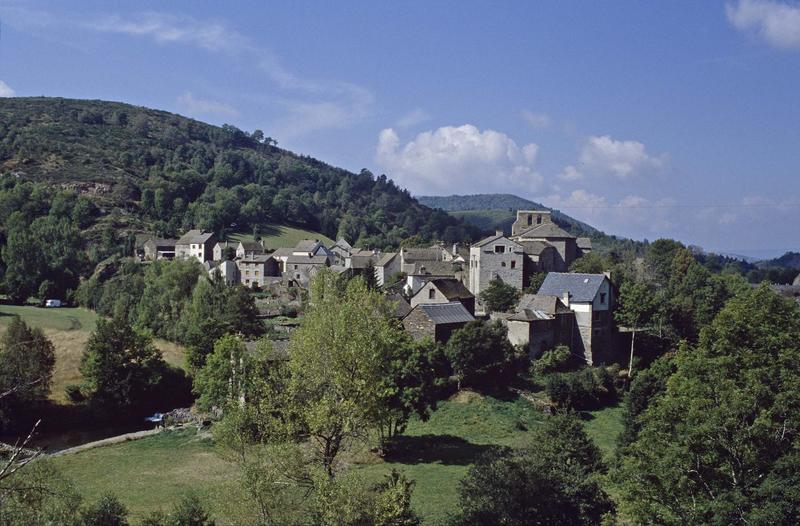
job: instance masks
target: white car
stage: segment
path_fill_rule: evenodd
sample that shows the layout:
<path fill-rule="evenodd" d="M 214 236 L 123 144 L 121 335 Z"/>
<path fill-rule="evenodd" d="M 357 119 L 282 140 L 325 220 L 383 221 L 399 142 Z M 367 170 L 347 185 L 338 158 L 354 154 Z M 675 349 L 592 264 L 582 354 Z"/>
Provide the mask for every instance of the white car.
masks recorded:
<path fill-rule="evenodd" d="M 52 308 L 60 307 L 63 305 L 62 304 L 61 300 L 57 299 L 47 299 L 45 303 L 45 307 Z"/>

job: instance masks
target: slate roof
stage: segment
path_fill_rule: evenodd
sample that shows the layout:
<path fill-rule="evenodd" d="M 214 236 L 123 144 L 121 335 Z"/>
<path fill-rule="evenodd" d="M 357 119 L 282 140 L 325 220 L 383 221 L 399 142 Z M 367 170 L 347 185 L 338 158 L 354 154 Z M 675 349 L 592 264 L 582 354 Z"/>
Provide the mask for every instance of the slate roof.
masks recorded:
<path fill-rule="evenodd" d="M 412 310 L 410 305 L 401 294 L 395 293 L 393 294 L 388 294 L 386 297 L 387 301 L 395 306 L 394 312 L 396 317 L 403 318 Z"/>
<path fill-rule="evenodd" d="M 474 298 L 474 295 L 458 280 L 451 278 L 436 278 L 429 281 L 434 286 L 450 301 L 464 299 L 469 299 Z"/>
<path fill-rule="evenodd" d="M 591 250 L 592 248 L 592 242 L 591 238 L 585 237 L 578 237 L 576 242 L 578 247 L 579 248 L 583 250 Z"/>
<path fill-rule="evenodd" d="M 490 236 L 474 244 L 473 246 L 477 247 L 481 247 L 498 239 L 505 237 L 503 233 L 499 235 L 495 234 L 495 235 Z"/>
<path fill-rule="evenodd" d="M 390 263 L 398 254 L 394 252 L 387 252 L 382 254 L 379 260 L 377 261 L 376 266 L 384 266 Z"/>
<path fill-rule="evenodd" d="M 422 275 L 445 276 L 454 276 L 455 272 L 452 262 L 434 261 L 420 261 L 413 264 L 413 269 L 408 275 Z"/>
<path fill-rule="evenodd" d="M 523 252 L 530 255 L 539 256 L 547 248 L 553 246 L 543 241 L 519 241 L 519 243 L 523 248 Z"/>
<path fill-rule="evenodd" d="M 546 295 L 562 297 L 565 292 L 569 292 L 570 296 L 570 301 L 577 302 L 589 302 L 593 301 L 599 289 L 606 277 L 602 274 L 563 273 L 549 272 L 546 277 L 538 292 L 538 295 Z"/>
<path fill-rule="evenodd" d="M 296 246 L 294 247 L 294 251 L 300 251 L 311 252 L 316 246 L 319 242 L 319 240 L 305 239 L 298 242 Z"/>
<path fill-rule="evenodd" d="M 239 243 L 245 251 L 249 251 L 262 252 L 264 251 L 264 247 L 258 242 L 254 241 L 243 241 Z"/>
<path fill-rule="evenodd" d="M 529 322 L 533 321 L 550 320 L 554 319 L 554 316 L 541 310 L 531 309 L 523 309 L 506 318 L 515 321 L 522 321 Z"/>
<path fill-rule="evenodd" d="M 465 323 L 476 320 L 467 310 L 461 302 L 451 302 L 443 304 L 422 304 L 418 305 L 413 309 L 420 309 L 429 318 L 432 323 L 437 324 Z"/>
<path fill-rule="evenodd" d="M 370 262 L 375 263 L 375 257 L 370 251 L 369 255 L 350 255 L 350 267 L 354 269 L 364 269 L 369 268 Z"/>
<path fill-rule="evenodd" d="M 247 263 L 262 263 L 267 261 L 273 258 L 273 254 L 248 254 L 239 261 Z"/>
<path fill-rule="evenodd" d="M 149 238 L 144 244 L 150 243 L 158 249 L 167 248 L 174 248 L 178 240 L 173 239 Z"/>
<path fill-rule="evenodd" d="M 194 229 L 187 232 L 177 240 L 176 245 L 201 244 L 206 243 L 214 235 L 213 232 L 207 232 L 200 230 Z"/>
<path fill-rule="evenodd" d="M 334 243 L 331 247 L 332 248 L 337 247 L 337 246 L 348 251 L 352 251 L 353 247 L 345 240 L 340 238 L 339 240 Z"/>
<path fill-rule="evenodd" d="M 289 255 L 287 259 L 287 264 L 321 265 L 325 265 L 328 260 L 327 256 L 322 255 L 318 256 L 294 255 Z"/>
<path fill-rule="evenodd" d="M 571 312 L 569 308 L 565 306 L 559 297 L 553 295 L 535 294 L 524 294 L 520 299 L 515 309 L 518 313 L 524 310 L 538 310 L 552 315 L 563 312 Z"/>
<path fill-rule="evenodd" d="M 292 255 L 294 250 L 295 249 L 283 247 L 275 250 L 271 255 L 276 258 L 283 257 L 288 257 Z"/>
<path fill-rule="evenodd" d="M 521 233 L 515 237 L 522 238 L 571 238 L 575 239 L 575 237 L 564 230 L 554 223 L 547 222 L 535 226 Z"/>
<path fill-rule="evenodd" d="M 411 248 L 402 250 L 404 264 L 405 263 L 413 263 L 419 261 L 442 261 L 443 257 L 442 251 L 437 248 Z"/>

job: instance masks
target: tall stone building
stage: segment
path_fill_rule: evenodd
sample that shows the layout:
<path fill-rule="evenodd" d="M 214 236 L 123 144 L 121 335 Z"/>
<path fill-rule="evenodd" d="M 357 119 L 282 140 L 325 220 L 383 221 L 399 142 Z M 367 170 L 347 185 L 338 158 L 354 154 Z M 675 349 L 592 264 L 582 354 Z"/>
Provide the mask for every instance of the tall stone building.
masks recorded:
<path fill-rule="evenodd" d="M 523 246 L 515 241 L 505 236 L 502 230 L 497 230 L 495 235 L 484 239 L 470 247 L 469 266 L 469 290 L 476 296 L 486 288 L 492 280 L 498 277 L 505 283 L 513 286 L 519 289 L 523 289 L 523 273 L 524 257 Z"/>

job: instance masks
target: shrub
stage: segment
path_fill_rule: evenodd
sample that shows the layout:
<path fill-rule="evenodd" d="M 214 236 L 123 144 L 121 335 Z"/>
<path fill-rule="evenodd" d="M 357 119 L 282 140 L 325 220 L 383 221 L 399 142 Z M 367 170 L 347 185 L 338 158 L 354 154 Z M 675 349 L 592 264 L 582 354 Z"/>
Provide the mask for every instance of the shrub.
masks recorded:
<path fill-rule="evenodd" d="M 578 410 L 587 410 L 596 409 L 617 402 L 617 393 L 614 375 L 603 367 L 588 367 L 578 371 L 552 374 L 547 378 L 546 391 L 548 396 L 557 407 L 565 409 Z"/>

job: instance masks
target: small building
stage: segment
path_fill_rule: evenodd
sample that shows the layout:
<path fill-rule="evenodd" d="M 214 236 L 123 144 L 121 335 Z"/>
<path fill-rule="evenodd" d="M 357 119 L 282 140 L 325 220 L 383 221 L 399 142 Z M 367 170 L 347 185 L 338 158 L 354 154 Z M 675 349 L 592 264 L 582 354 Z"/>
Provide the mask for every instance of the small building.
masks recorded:
<path fill-rule="evenodd" d="M 461 302 L 451 302 L 440 304 L 421 304 L 412 308 L 402 321 L 405 329 L 415 340 L 422 340 L 428 338 L 436 342 L 446 343 L 454 331 L 458 330 L 468 323 L 475 320 L 474 316 L 468 312 Z"/>
<path fill-rule="evenodd" d="M 391 278 L 401 272 L 401 259 L 398 252 L 384 252 L 375 264 L 376 282 L 378 286 L 392 285 L 386 282 L 391 279 Z"/>
<path fill-rule="evenodd" d="M 277 249 L 270 254 L 280 265 L 280 269 L 281 273 L 286 273 L 286 263 L 289 257 L 292 256 L 294 249 L 290 248 L 283 247 Z"/>
<path fill-rule="evenodd" d="M 612 339 L 613 319 L 612 315 L 616 300 L 613 286 L 605 274 L 557 273 L 551 272 L 546 277 L 538 292 L 538 295 L 558 297 L 564 305 L 574 312 L 577 331 L 574 333 L 570 347 L 575 355 L 582 356 L 589 365 L 600 362 L 610 357 Z"/>
<path fill-rule="evenodd" d="M 456 278 L 460 276 L 460 272 L 456 267 L 461 265 L 456 265 L 452 262 L 442 261 L 421 261 L 407 267 L 406 284 L 404 288 L 407 295 L 412 296 L 429 281 L 436 278 Z"/>
<path fill-rule="evenodd" d="M 400 253 L 401 263 L 401 271 L 407 274 L 414 272 L 414 265 L 418 264 L 443 261 L 443 253 L 441 248 L 436 247 L 432 248 L 401 248 Z"/>
<path fill-rule="evenodd" d="M 240 272 L 235 262 L 230 260 L 221 260 L 212 265 L 208 272 L 213 279 L 216 276 L 224 280 L 227 285 L 234 285 L 240 282 Z"/>
<path fill-rule="evenodd" d="M 403 319 L 405 317 L 409 314 L 411 310 L 411 306 L 407 300 L 400 294 L 396 293 L 386 295 L 386 299 L 389 304 L 394 306 L 394 316 L 399 319 Z"/>
<path fill-rule="evenodd" d="M 240 241 L 237 245 L 235 249 L 235 253 L 237 258 L 244 258 L 255 255 L 262 255 L 266 252 L 263 246 L 260 242 L 254 241 Z"/>
<path fill-rule="evenodd" d="M 410 304 L 412 308 L 422 304 L 436 304 L 456 302 L 462 303 L 469 313 L 474 316 L 475 308 L 475 296 L 459 281 L 454 278 L 435 278 L 430 280 L 422 286 L 412 298 Z"/>
<path fill-rule="evenodd" d="M 236 243 L 229 241 L 220 241 L 215 244 L 213 251 L 213 261 L 221 261 L 226 259 L 226 252 L 233 250 L 235 255 Z"/>
<path fill-rule="evenodd" d="M 186 259 L 195 258 L 201 263 L 208 261 L 212 261 L 214 257 L 213 250 L 217 242 L 217 236 L 212 232 L 208 232 L 195 229 L 189 231 L 178 239 L 175 246 L 176 258 Z"/>
<path fill-rule="evenodd" d="M 522 245 L 515 241 L 505 236 L 502 230 L 497 230 L 495 235 L 486 238 L 475 244 L 470 248 L 469 267 L 469 290 L 476 296 L 486 289 L 493 279 L 499 278 L 505 283 L 521 290 L 523 286 L 523 276 L 524 254 Z"/>
<path fill-rule="evenodd" d="M 526 294 L 520 300 L 514 312 L 509 314 L 505 313 L 492 314 L 492 318 L 499 318 L 508 329 L 508 338 L 512 344 L 525 348 L 531 358 L 536 358 L 544 352 L 562 344 L 569 346 L 576 330 L 574 313 L 557 297 L 534 294 Z"/>
<path fill-rule="evenodd" d="M 143 245 L 144 259 L 146 260 L 153 261 L 163 259 L 174 259 L 176 252 L 176 244 L 177 240 L 171 239 L 150 238 Z"/>
<path fill-rule="evenodd" d="M 333 265 L 344 266 L 346 258 L 350 256 L 354 250 L 352 246 L 345 240 L 341 238 L 333 244 L 329 249 L 329 250 L 333 256 Z"/>
<path fill-rule="evenodd" d="M 241 284 L 249 288 L 262 288 L 276 280 L 269 278 L 280 278 L 281 274 L 281 265 L 272 255 L 262 254 L 251 254 L 236 259 L 236 265 L 239 271 Z"/>
<path fill-rule="evenodd" d="M 293 254 L 287 258 L 285 265 L 285 271 L 283 272 L 284 282 L 287 286 L 294 286 L 307 287 L 315 274 L 322 268 L 330 266 L 330 260 L 327 254 L 313 255 L 297 255 Z"/>

